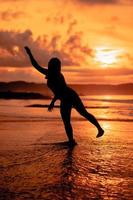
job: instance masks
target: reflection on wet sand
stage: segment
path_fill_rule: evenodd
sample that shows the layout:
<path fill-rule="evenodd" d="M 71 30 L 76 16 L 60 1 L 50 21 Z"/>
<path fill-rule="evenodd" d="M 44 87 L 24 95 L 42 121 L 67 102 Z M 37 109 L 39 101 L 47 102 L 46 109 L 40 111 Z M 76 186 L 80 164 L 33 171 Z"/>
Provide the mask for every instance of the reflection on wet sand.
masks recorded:
<path fill-rule="evenodd" d="M 76 146 L 72 147 L 67 149 L 65 157 L 62 163 L 62 168 L 61 181 L 62 199 L 65 199 L 67 196 L 67 198 L 71 198 L 74 199 L 74 191 L 73 193 L 75 182 L 75 177 L 78 169 L 76 169 L 75 163 L 73 155 L 75 147 Z"/>
<path fill-rule="evenodd" d="M 98 139 L 96 138 L 97 130 L 90 123 L 79 118 L 78 114 L 74 112 L 72 114 L 72 122 L 74 130 L 74 136 L 78 144 L 73 148 L 69 148 L 67 144 L 61 141 L 66 141 L 63 124 L 62 123 L 57 109 L 54 110 L 55 119 L 51 118 L 51 113 L 48 113 L 45 109 L 33 108 L 26 108 L 21 105 L 28 103 L 24 101 L 19 106 L 20 102 L 13 101 L 7 102 L 3 101 L 0 113 L 0 199 L 15 200 L 34 199 L 38 199 L 42 200 L 47 199 L 61 200 L 74 199 L 78 200 L 82 199 L 115 200 L 126 200 L 133 199 L 132 189 L 133 181 L 132 161 L 133 153 L 133 137 L 132 133 L 133 127 L 131 122 L 132 118 L 132 100 L 130 101 L 126 99 L 113 102 L 106 101 L 86 102 L 87 105 L 100 107 L 91 111 L 100 118 L 103 117 L 100 123 L 105 131 L 104 137 Z M 109 106 L 106 109 L 102 106 Z"/>

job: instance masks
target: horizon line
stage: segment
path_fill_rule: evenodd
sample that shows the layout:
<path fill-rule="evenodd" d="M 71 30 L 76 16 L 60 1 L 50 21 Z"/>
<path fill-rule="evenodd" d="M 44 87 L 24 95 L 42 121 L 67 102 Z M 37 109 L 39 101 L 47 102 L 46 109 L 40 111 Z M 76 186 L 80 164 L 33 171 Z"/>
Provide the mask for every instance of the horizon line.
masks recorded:
<path fill-rule="evenodd" d="M 126 83 L 113 84 L 111 83 L 67 83 L 70 85 L 110 85 L 114 86 L 123 85 L 132 85 L 133 83 L 133 82 L 128 82 Z M 0 81 L 0 83 L 7 83 L 5 84 L 11 83 L 20 82 L 32 84 L 32 83 L 37 84 L 44 84 L 44 85 L 47 83 L 41 82 L 28 81 L 22 80 L 16 80 L 12 81 Z"/>

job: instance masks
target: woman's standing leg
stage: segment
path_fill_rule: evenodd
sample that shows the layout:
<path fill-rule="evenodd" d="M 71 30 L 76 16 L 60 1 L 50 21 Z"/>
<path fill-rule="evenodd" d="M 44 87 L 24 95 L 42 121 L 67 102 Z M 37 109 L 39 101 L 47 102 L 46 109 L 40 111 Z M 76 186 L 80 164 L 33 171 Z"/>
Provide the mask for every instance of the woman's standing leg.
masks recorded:
<path fill-rule="evenodd" d="M 64 102 L 61 102 L 60 111 L 61 115 L 64 125 L 66 132 L 69 142 L 73 142 L 74 141 L 73 136 L 73 130 L 70 122 L 71 114 L 72 105 L 69 104 Z"/>

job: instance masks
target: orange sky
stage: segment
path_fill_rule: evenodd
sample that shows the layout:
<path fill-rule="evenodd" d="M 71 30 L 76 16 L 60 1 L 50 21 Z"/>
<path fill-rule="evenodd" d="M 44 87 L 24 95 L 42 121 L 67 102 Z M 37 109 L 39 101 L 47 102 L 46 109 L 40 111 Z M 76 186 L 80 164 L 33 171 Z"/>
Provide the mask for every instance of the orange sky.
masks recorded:
<path fill-rule="evenodd" d="M 23 49 L 25 45 L 30 47 L 35 57 L 42 66 L 46 66 L 49 59 L 53 56 L 59 57 L 62 61 L 62 71 L 66 79 L 70 83 L 96 83 L 115 84 L 133 82 L 133 0 L 66 0 L 44 0 L 5 0 L 7 1 L 0 0 L 0 72 L 0 81 L 6 81 L 21 80 L 41 82 L 43 81 L 43 77 L 32 67 Z"/>

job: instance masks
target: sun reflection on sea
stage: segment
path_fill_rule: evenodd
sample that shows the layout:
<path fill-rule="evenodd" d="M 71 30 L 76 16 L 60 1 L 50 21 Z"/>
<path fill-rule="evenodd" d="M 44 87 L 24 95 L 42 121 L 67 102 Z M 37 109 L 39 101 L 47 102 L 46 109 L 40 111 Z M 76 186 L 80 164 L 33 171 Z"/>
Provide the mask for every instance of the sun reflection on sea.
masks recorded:
<path fill-rule="evenodd" d="M 105 94 L 104 99 L 108 100 L 112 99 L 112 96 L 110 95 L 106 95 Z"/>
<path fill-rule="evenodd" d="M 108 129 L 108 131 L 112 129 L 112 126 L 109 121 L 104 122 L 106 121 L 102 122 L 103 129 L 107 131 Z"/>

